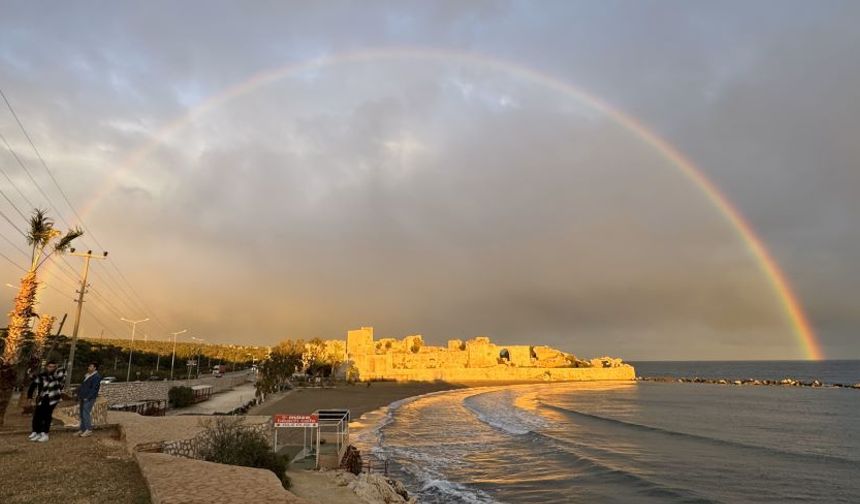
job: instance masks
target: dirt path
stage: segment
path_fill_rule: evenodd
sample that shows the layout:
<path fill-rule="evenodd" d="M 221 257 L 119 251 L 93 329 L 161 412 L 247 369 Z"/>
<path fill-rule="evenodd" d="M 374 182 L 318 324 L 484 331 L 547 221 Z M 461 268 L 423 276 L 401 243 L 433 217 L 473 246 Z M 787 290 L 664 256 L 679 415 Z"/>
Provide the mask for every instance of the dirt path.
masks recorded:
<path fill-rule="evenodd" d="M 7 504 L 52 502 L 68 504 L 111 503 L 150 503 L 150 496 L 138 466 L 125 449 L 124 444 L 116 438 L 116 431 L 112 429 L 97 430 L 92 437 L 78 438 L 71 432 L 55 431 L 50 433 L 50 441 L 43 443 L 29 442 L 26 434 L 0 433 L 0 502 Z"/>

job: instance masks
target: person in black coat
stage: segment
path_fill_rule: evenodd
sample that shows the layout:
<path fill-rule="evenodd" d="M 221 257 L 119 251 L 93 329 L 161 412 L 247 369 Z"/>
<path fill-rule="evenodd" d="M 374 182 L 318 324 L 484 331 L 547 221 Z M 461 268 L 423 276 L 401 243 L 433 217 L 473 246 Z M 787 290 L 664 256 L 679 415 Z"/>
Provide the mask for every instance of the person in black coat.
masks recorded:
<path fill-rule="evenodd" d="M 98 371 L 98 363 L 93 362 L 88 365 L 87 372 L 78 391 L 80 418 L 79 436 L 86 437 L 92 435 L 92 409 L 98 395 L 102 378 Z"/>
<path fill-rule="evenodd" d="M 46 363 L 45 370 L 35 376 L 27 392 L 28 399 L 34 399 L 35 407 L 32 423 L 32 432 L 29 437 L 30 441 L 41 442 L 47 442 L 52 420 L 52 414 L 55 407 L 60 402 L 65 378 L 65 368 L 59 368 L 56 362 L 52 360 Z"/>

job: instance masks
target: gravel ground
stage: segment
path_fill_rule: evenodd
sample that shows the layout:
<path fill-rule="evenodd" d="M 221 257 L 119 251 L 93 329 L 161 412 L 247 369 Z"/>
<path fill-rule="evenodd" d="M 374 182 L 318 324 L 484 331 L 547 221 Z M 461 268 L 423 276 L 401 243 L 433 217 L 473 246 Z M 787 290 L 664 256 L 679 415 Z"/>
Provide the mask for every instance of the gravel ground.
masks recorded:
<path fill-rule="evenodd" d="M 143 504 L 151 502 L 147 487 L 136 463 L 126 451 L 123 443 L 116 438 L 116 431 L 112 429 L 97 430 L 90 438 L 78 438 L 71 432 L 54 431 L 50 435 L 50 441 L 45 443 L 34 443 L 27 440 L 26 434 L 0 433 L 0 502 L 7 504 L 56 502 L 66 504 L 113 503 L 138 503 Z"/>

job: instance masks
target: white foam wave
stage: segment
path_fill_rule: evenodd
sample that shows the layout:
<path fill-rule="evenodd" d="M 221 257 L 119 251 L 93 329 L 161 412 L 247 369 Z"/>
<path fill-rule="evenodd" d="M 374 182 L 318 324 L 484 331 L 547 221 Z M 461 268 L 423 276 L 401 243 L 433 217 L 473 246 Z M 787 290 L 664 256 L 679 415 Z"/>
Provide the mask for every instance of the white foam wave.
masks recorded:
<path fill-rule="evenodd" d="M 409 397 L 395 401 L 384 407 L 362 414 L 357 421 L 350 422 L 350 429 L 354 444 L 361 450 L 369 450 L 381 458 L 385 458 L 383 451 L 375 449 L 381 446 L 384 428 L 393 422 L 395 412 L 402 407 L 423 398 L 455 392 L 458 390 L 442 390 Z"/>
<path fill-rule="evenodd" d="M 493 427 L 513 435 L 524 435 L 546 427 L 548 423 L 541 417 L 519 408 L 514 405 L 516 392 L 508 390 L 493 391 L 468 397 L 463 401 L 463 405 L 481 421 Z"/>
<path fill-rule="evenodd" d="M 497 502 L 484 492 L 477 490 L 468 488 L 463 485 L 443 479 L 428 479 L 422 483 L 422 493 L 439 495 L 441 497 L 445 498 L 445 502 L 462 502 L 472 504 L 493 504 Z"/>

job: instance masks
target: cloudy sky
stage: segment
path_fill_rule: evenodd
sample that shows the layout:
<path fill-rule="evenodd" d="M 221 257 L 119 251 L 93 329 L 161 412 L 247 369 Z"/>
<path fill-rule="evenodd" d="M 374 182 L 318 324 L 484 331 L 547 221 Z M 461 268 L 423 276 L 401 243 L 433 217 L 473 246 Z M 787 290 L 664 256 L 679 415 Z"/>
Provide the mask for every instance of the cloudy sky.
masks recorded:
<path fill-rule="evenodd" d="M 79 246 L 111 254 L 94 264 L 81 333 L 126 337 L 130 329 L 118 317 L 153 319 L 137 329 L 155 339 L 182 328 L 209 341 L 271 344 L 286 337 L 342 337 L 349 328 L 372 325 L 380 337 L 421 333 L 431 343 L 486 334 L 497 341 L 546 343 L 583 356 L 610 354 L 633 359 L 805 358 L 774 291 L 741 237 L 698 187 L 641 137 L 582 99 L 547 83 L 550 78 L 576 87 L 640 121 L 691 159 L 747 218 L 790 280 L 829 358 L 859 358 L 860 146 L 860 3 L 851 1 L 631 2 L 83 2 L 6 2 L 0 16 L 0 86 L 48 167 L 46 171 L 6 104 L 0 103 L 0 191 L 0 210 L 12 223 L 0 220 L 0 275 L 14 286 L 26 261 L 19 228 L 32 205 L 48 209 L 62 228 L 82 221 L 89 232 Z M 46 272 L 40 311 L 73 316 L 74 279 L 82 261 L 72 256 Z M 237 88 L 250 79 L 280 69 L 280 77 Z M 7 287 L 7 308 L 15 291 Z"/>

